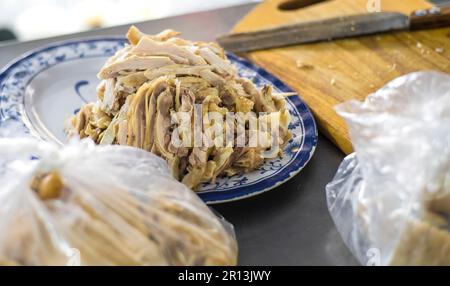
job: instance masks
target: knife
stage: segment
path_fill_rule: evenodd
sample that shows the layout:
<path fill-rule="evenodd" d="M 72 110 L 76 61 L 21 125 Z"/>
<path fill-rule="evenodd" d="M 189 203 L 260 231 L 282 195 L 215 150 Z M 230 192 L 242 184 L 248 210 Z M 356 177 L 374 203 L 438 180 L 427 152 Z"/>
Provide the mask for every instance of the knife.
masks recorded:
<path fill-rule="evenodd" d="M 309 43 L 361 36 L 394 31 L 409 30 L 413 31 L 417 30 L 441 27 L 450 26 L 450 6 L 441 7 L 435 6 L 427 10 L 419 10 L 414 12 L 409 16 L 400 13 L 392 12 L 381 12 L 340 17 L 323 20 L 279 26 L 272 28 L 258 31 L 230 34 L 222 36 L 217 39 L 218 43 L 227 50 L 234 52 L 245 52 L 300 44 Z"/>

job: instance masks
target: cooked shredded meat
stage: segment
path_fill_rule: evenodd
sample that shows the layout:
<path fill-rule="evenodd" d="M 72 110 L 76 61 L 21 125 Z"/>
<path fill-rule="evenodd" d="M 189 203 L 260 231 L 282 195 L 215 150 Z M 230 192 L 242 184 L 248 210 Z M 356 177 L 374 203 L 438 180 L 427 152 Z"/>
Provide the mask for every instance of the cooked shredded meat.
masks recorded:
<path fill-rule="evenodd" d="M 203 119 L 211 110 L 224 118 L 228 112 L 243 113 L 276 113 L 280 122 L 277 140 L 281 148 L 275 152 L 275 156 L 282 156 L 282 149 L 292 137 L 288 129 L 290 115 L 285 106 L 285 96 L 273 94 L 271 86 L 265 86 L 260 90 L 248 79 L 238 77 L 236 70 L 226 57 L 224 51 L 216 43 L 193 42 L 178 38 L 179 33 L 172 30 L 166 30 L 156 35 L 147 35 L 132 25 L 127 34 L 130 44 L 119 51 L 105 63 L 97 76 L 102 80 L 97 90 L 98 102 L 84 105 L 76 115 L 71 118 L 67 132 L 69 136 L 91 137 L 97 144 L 117 144 L 134 146 L 154 153 L 166 159 L 175 178 L 194 189 L 202 182 L 213 182 L 219 176 L 225 175 L 229 176 L 254 170 L 262 165 L 264 161 L 263 153 L 269 146 L 243 147 L 209 145 L 198 147 L 195 143 L 191 125 L 185 126 L 181 124 L 176 112 L 181 111 L 193 116 L 195 103 L 201 105 Z M 209 134 L 206 129 L 213 126 L 214 118 L 207 118 L 201 131 L 210 136 L 210 141 L 221 140 L 225 137 L 225 126 L 222 134 Z M 178 139 L 192 143 L 192 147 L 176 146 L 170 141 L 176 126 Z M 236 129 L 231 140 L 235 143 L 238 137 Z M 245 132 L 250 133 L 247 126 Z"/>

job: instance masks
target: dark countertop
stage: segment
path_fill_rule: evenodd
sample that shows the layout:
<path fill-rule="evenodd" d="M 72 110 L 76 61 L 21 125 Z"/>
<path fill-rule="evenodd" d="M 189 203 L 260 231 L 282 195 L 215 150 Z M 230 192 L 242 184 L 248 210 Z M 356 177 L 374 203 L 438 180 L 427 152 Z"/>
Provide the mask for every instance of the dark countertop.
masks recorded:
<path fill-rule="evenodd" d="M 212 206 L 235 226 L 240 250 L 239 261 L 240 265 L 356 265 L 357 262 L 346 248 L 333 224 L 326 205 L 325 186 L 332 178 L 338 166 L 344 155 L 325 138 L 319 134 L 319 142 L 315 154 L 309 163 L 301 172 L 288 182 L 277 188 L 261 195 L 240 201 Z M 253 3 L 245 5 L 149 21 L 136 24 L 141 30 L 151 33 L 169 28 L 180 30 L 186 38 L 194 40 L 212 40 L 217 36 L 226 32 L 255 5 Z M 122 35 L 126 33 L 128 25 L 97 30 L 71 35 L 20 43 L 11 42 L 0 46 L 0 67 L 6 65 L 9 61 L 25 52 L 37 47 L 53 42 L 70 38 L 97 35 Z"/>

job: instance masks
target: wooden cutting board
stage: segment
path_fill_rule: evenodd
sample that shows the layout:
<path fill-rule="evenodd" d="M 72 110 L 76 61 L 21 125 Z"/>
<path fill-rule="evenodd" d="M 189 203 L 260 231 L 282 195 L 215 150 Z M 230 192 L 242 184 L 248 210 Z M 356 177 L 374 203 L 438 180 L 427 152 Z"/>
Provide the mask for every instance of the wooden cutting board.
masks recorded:
<path fill-rule="evenodd" d="M 346 153 L 352 152 L 352 147 L 345 123 L 335 112 L 333 108 L 336 104 L 352 99 L 364 100 L 367 95 L 375 91 L 394 78 L 414 71 L 425 70 L 435 70 L 450 73 L 450 27 L 416 32 L 398 32 L 355 39 L 347 39 L 330 42 L 301 45 L 248 53 L 244 56 L 273 73 L 298 92 L 303 100 L 308 104 L 314 115 L 321 131 Z M 332 0 L 295 10 L 283 11 L 277 7 L 285 0 L 268 0 L 259 5 L 239 22 L 234 28 L 235 32 L 250 31 L 283 24 L 323 19 L 343 15 L 367 13 L 367 5 L 370 0 Z M 422 0 L 381 0 L 381 11 L 395 11 L 409 14 L 415 10 L 432 7 L 430 3 Z"/>

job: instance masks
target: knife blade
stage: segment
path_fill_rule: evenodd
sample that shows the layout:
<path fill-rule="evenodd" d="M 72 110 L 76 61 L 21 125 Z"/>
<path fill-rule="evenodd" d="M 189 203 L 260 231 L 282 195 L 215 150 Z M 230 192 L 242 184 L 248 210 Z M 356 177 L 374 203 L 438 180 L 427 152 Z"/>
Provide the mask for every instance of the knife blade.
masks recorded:
<path fill-rule="evenodd" d="M 332 40 L 395 31 L 414 29 L 421 29 L 446 26 L 450 24 L 450 6 L 445 7 L 434 7 L 428 10 L 424 10 L 416 11 L 410 16 L 394 12 L 384 12 L 346 16 L 317 21 L 285 25 L 263 30 L 251 32 L 238 33 L 226 35 L 217 38 L 217 42 L 226 49 L 233 52 L 244 52 L 301 44 Z"/>

